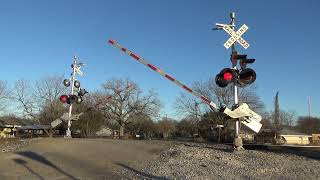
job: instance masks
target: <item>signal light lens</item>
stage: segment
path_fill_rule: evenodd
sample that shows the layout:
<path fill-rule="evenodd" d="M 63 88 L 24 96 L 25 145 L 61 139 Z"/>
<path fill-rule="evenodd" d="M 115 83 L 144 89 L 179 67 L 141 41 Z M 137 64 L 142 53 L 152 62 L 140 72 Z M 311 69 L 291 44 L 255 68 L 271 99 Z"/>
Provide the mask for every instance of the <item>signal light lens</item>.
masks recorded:
<path fill-rule="evenodd" d="M 227 71 L 224 75 L 223 73 L 223 77 L 226 81 L 230 81 L 232 78 L 232 74 L 228 72 Z"/>
<path fill-rule="evenodd" d="M 256 79 L 256 74 L 254 70 L 249 68 L 247 68 L 240 71 L 238 80 L 238 84 L 243 87 L 244 86 L 250 84 L 252 84 Z"/>
<path fill-rule="evenodd" d="M 77 104 L 81 104 L 83 100 L 82 99 L 81 97 L 77 97 L 76 102 Z"/>
<path fill-rule="evenodd" d="M 60 97 L 60 101 L 63 103 L 67 103 L 68 99 L 68 96 L 66 95 L 61 95 Z"/>
<path fill-rule="evenodd" d="M 234 69 L 228 68 L 223 69 L 218 75 L 217 75 L 215 79 L 216 83 L 219 87 L 225 87 L 230 83 L 235 81 L 237 75 Z"/>
<path fill-rule="evenodd" d="M 68 79 L 64 79 L 63 84 L 65 85 L 63 86 L 69 87 L 70 85 L 70 80 Z"/>
<path fill-rule="evenodd" d="M 80 82 L 76 80 L 74 82 L 74 87 L 79 88 L 80 86 Z"/>
<path fill-rule="evenodd" d="M 228 82 L 224 80 L 224 78 L 220 75 L 222 74 L 217 74 L 215 80 L 216 84 L 220 87 L 222 87 L 222 88 L 227 86 L 228 84 Z"/>
<path fill-rule="evenodd" d="M 78 98 L 76 95 L 70 95 L 68 99 L 68 103 L 67 101 L 68 104 L 72 104 L 76 102 Z"/>

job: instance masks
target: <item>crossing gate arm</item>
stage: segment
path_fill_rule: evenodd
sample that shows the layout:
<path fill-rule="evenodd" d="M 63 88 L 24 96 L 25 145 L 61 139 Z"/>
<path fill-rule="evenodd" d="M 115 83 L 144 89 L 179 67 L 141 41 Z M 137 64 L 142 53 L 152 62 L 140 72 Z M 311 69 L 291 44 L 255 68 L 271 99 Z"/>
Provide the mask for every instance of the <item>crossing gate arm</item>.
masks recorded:
<path fill-rule="evenodd" d="M 217 105 L 208 98 L 202 95 L 198 92 L 193 90 L 172 76 L 166 73 L 161 69 L 151 64 L 146 60 L 135 53 L 134 53 L 126 48 L 125 48 L 119 44 L 114 40 L 109 40 L 108 42 L 115 47 L 119 49 L 123 52 L 127 54 L 137 61 L 151 69 L 167 79 L 183 89 L 195 96 L 199 98 L 213 110 L 216 111 L 217 109 Z"/>

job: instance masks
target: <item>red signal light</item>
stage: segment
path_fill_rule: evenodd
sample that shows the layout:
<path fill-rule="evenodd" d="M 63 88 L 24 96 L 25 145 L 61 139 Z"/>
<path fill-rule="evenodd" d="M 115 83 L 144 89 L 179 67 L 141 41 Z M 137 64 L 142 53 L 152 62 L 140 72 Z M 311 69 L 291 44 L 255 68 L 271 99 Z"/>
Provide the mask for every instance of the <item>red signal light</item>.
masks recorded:
<path fill-rule="evenodd" d="M 60 101 L 63 103 L 67 103 L 68 99 L 68 96 L 66 95 L 61 95 L 60 97 Z"/>
<path fill-rule="evenodd" d="M 216 83 L 219 87 L 225 87 L 229 84 L 235 81 L 236 79 L 236 75 L 237 77 L 235 70 L 230 68 L 224 68 L 216 77 L 215 79 Z"/>
<path fill-rule="evenodd" d="M 223 78 L 227 81 L 230 81 L 232 78 L 232 74 L 229 72 L 225 72 L 227 73 L 223 74 Z"/>

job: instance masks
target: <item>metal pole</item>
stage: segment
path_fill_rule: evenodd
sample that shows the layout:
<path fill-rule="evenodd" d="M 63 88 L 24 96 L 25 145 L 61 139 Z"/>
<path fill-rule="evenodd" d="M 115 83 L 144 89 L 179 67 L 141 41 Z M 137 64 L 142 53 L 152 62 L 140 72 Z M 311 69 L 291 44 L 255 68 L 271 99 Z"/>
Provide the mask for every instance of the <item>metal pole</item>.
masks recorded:
<path fill-rule="evenodd" d="M 309 96 L 308 98 L 308 105 L 309 117 L 311 117 L 311 101 Z"/>
<path fill-rule="evenodd" d="M 238 118 L 235 123 L 235 140 L 234 144 L 235 148 L 242 148 L 242 140 L 239 136 L 240 130 L 240 123 Z M 231 20 L 230 24 L 232 29 L 235 30 L 235 12 L 231 12 L 230 15 Z M 235 83 L 234 88 L 234 104 L 237 105 L 238 103 L 238 89 Z M 234 43 L 231 48 L 232 51 L 231 54 L 236 51 L 235 44 L 236 43 Z M 237 69 L 237 63 L 231 68 Z"/>
<path fill-rule="evenodd" d="M 195 102 L 195 113 L 196 127 L 196 134 L 199 135 L 199 126 L 198 111 L 198 104 L 199 103 Z"/>
<path fill-rule="evenodd" d="M 220 144 L 220 134 L 221 128 L 219 126 L 218 137 L 218 144 Z"/>
<path fill-rule="evenodd" d="M 72 75 L 71 87 L 71 91 L 70 94 L 73 95 L 74 93 L 74 85 L 75 77 L 75 73 L 77 62 L 77 58 L 78 57 L 74 56 L 74 60 L 72 66 L 73 70 Z M 66 133 L 66 137 L 72 138 L 71 137 L 71 129 L 70 131 L 71 123 L 71 119 L 70 119 L 72 115 L 72 103 L 70 103 L 69 110 L 69 115 L 68 113 L 69 118 L 68 123 L 68 128 Z"/>

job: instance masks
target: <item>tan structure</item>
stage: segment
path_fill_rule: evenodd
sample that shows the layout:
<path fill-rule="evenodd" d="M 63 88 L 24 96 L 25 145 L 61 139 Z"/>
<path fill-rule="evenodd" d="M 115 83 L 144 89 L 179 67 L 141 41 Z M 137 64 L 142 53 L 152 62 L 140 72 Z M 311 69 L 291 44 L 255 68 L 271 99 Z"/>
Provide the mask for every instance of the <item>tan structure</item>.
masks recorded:
<path fill-rule="evenodd" d="M 306 145 L 310 144 L 309 138 L 313 136 L 307 135 L 280 135 L 281 138 L 283 138 L 285 144 L 301 145 Z"/>
<path fill-rule="evenodd" d="M 312 144 L 316 145 L 320 145 L 320 134 L 312 134 Z"/>
<path fill-rule="evenodd" d="M 279 136 L 284 142 L 284 144 L 301 145 L 305 145 L 310 144 L 309 137 L 311 140 L 311 137 L 313 136 L 309 135 L 295 131 L 285 128 L 283 128 L 283 129 L 279 131 Z"/>
<path fill-rule="evenodd" d="M 255 138 L 255 141 L 260 144 L 270 143 L 271 144 L 278 144 L 297 145 L 307 145 L 311 143 L 310 141 L 312 136 L 292 130 L 288 128 L 284 128 L 279 131 L 276 131 L 272 129 L 264 129 L 260 131 L 261 132 L 257 134 Z"/>

